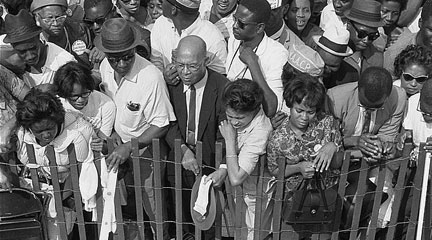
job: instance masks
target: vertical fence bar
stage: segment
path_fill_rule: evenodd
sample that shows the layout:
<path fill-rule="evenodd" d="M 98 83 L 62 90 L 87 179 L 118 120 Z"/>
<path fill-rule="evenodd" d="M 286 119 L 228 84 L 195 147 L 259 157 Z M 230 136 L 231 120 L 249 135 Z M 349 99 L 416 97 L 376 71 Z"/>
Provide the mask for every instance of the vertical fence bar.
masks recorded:
<path fill-rule="evenodd" d="M 220 201 L 220 194 L 223 194 L 220 188 L 216 188 L 218 189 L 215 189 L 217 208 L 215 222 L 214 224 L 215 228 L 215 239 L 220 240 L 222 239 L 222 211 L 224 211 L 224 209 L 222 209 L 223 204 Z M 222 147 L 222 143 L 218 142 L 216 142 L 215 149 L 215 164 L 216 169 L 219 169 L 222 159 L 223 151 Z"/>
<path fill-rule="evenodd" d="M 145 239 L 144 232 L 144 221 L 143 198 L 143 192 L 142 194 L 143 189 L 141 185 L 141 177 L 140 166 L 141 162 L 139 150 L 138 140 L 134 137 L 131 141 L 132 145 L 132 158 L 133 174 L 134 182 L 133 186 L 135 194 L 135 199 L 137 215 L 137 220 L 138 232 L 141 239 Z"/>
<path fill-rule="evenodd" d="M 375 238 L 376 231 L 378 219 L 379 209 L 380 209 L 383 192 L 384 184 L 386 176 L 387 170 L 385 163 L 381 163 L 379 166 L 379 173 L 377 177 L 377 185 L 374 198 L 372 214 L 368 228 L 369 231 L 367 235 L 367 239 L 370 240 L 374 240 Z"/>
<path fill-rule="evenodd" d="M 153 153 L 154 173 L 154 187 L 156 203 L 156 214 L 155 218 L 157 226 L 156 230 L 157 232 L 157 239 L 159 240 L 163 240 L 163 216 L 162 201 L 158 201 L 158 199 L 162 200 L 162 172 L 161 159 L 160 146 L 159 139 L 153 139 L 152 144 Z"/>
<path fill-rule="evenodd" d="M 77 222 L 80 240 L 86 240 L 86 234 L 84 217 L 83 212 L 82 202 L 81 200 L 82 198 L 79 186 L 79 173 L 78 166 L 74 144 L 70 144 L 67 149 L 70 166 L 71 176 L 72 187 L 75 205 L 75 208 L 77 216 Z"/>
<path fill-rule="evenodd" d="M 416 230 L 419 211 L 420 200 L 421 190 L 422 189 L 423 171 L 425 166 L 425 162 L 426 152 L 424 149 L 425 143 L 421 143 L 419 148 L 420 150 L 418 157 L 418 162 L 417 160 L 418 165 L 415 176 L 414 183 L 412 190 L 413 190 L 413 194 L 411 212 L 410 220 L 408 226 L 407 236 L 407 240 L 414 240 L 415 238 L 415 234 Z"/>
<path fill-rule="evenodd" d="M 235 191 L 235 199 L 236 203 L 235 216 L 235 239 L 246 239 L 245 235 L 243 233 L 244 222 L 245 216 L 244 207 L 243 196 L 243 192 L 241 186 L 236 186 L 234 187 Z"/>
<path fill-rule="evenodd" d="M 32 181 L 33 189 L 35 191 L 40 191 L 40 187 L 37 170 L 36 168 L 30 168 L 31 177 Z M 36 164 L 35 153 L 34 148 L 32 144 L 26 144 L 27 156 L 28 154 L 29 162 L 32 164 Z"/>
<path fill-rule="evenodd" d="M 62 195 L 60 185 L 56 160 L 54 151 L 53 146 L 50 145 L 46 147 L 47 156 L 49 160 L 50 165 L 50 169 L 52 180 L 53 187 L 54 191 L 55 206 L 57 214 L 56 220 L 58 221 L 58 225 L 60 230 L 60 235 L 61 239 L 67 239 L 67 232 L 65 219 L 64 212 L 62 204 Z"/>
<path fill-rule="evenodd" d="M 182 205 L 183 207 L 182 196 L 182 164 L 181 166 L 182 159 L 181 140 L 176 138 L 175 143 L 175 160 L 174 164 L 175 176 L 175 196 L 176 202 L 175 206 L 176 212 L 176 239 L 177 239 L 181 240 L 183 235 L 183 228 L 182 224 L 183 218 L 183 210 Z"/>
<path fill-rule="evenodd" d="M 334 227 L 332 230 L 333 231 L 331 240 L 338 240 L 339 238 L 339 227 L 341 223 L 342 212 L 343 208 L 345 192 L 348 174 L 348 171 L 350 162 L 350 158 L 351 156 L 349 151 L 346 151 L 344 154 L 343 162 L 339 181 L 338 192 L 339 197 L 341 197 L 341 201 L 338 204 L 336 209 Z"/>
<path fill-rule="evenodd" d="M 202 177 L 202 166 L 203 168 L 202 161 L 202 142 L 200 141 L 198 141 L 196 145 L 196 157 L 198 165 L 201 168 L 198 176 L 201 177 Z M 199 240 L 203 239 L 202 238 L 201 230 L 199 228 L 195 227 L 195 239 Z"/>
<path fill-rule="evenodd" d="M 236 226 L 230 225 L 229 226 L 230 222 L 229 222 L 231 219 L 231 222 L 235 220 L 235 214 L 236 204 L 234 200 L 235 198 L 234 193 L 234 189 L 231 185 L 230 182 L 229 177 L 226 177 L 225 181 L 225 185 L 228 208 L 231 216 L 228 220 L 228 218 L 225 218 L 225 222 L 227 229 L 227 233 L 230 234 L 233 232 L 233 228 Z M 235 228 L 234 231 L 235 233 Z"/>
<path fill-rule="evenodd" d="M 360 172 L 358 184 L 357 188 L 357 192 L 355 194 L 354 199 L 355 203 L 354 212 L 353 216 L 351 229 L 350 234 L 350 240 L 353 239 L 351 240 L 357 239 L 357 235 L 358 231 L 362 232 L 365 229 L 359 229 L 360 225 L 360 220 L 362 207 L 363 205 L 363 201 L 366 191 L 366 184 L 368 172 L 368 165 L 365 160 L 361 159 L 361 166 L 359 170 Z"/>
<path fill-rule="evenodd" d="M 425 236 L 430 236 L 429 240 L 430 239 L 432 239 L 432 183 L 430 179 L 429 182 L 429 199 L 428 197 L 429 203 L 429 207 L 426 209 L 429 209 L 428 214 L 429 216 L 428 221 L 427 230 L 425 234 Z M 432 161 L 431 163 L 429 175 L 430 176 L 432 176 Z"/>
<path fill-rule="evenodd" d="M 102 185 L 101 184 L 100 177 L 98 177 L 98 187 L 96 195 L 96 203 L 97 217 L 97 221 L 98 233 L 100 233 L 102 221 L 103 213 L 104 200 L 103 199 Z M 100 156 L 99 158 L 95 158 L 95 161 L 94 161 L 98 174 L 98 176 L 101 176 L 101 165 Z"/>
<path fill-rule="evenodd" d="M 264 236 L 265 229 L 260 229 L 261 227 L 263 212 L 266 208 L 263 204 L 263 196 L 264 172 L 266 156 L 262 155 L 259 159 L 258 163 L 256 167 L 259 171 L 258 176 L 257 189 L 256 193 L 257 195 L 256 197 L 255 212 L 254 233 L 254 239 L 257 240 L 262 239 L 263 234 Z"/>
<path fill-rule="evenodd" d="M 286 161 L 284 157 L 280 157 L 277 159 L 278 165 L 278 172 L 276 190 L 275 197 L 274 201 L 275 201 L 273 212 L 273 239 L 278 240 L 280 240 L 282 231 L 281 228 L 282 220 L 282 214 L 283 200 L 285 188 L 284 187 L 285 175 Z"/>

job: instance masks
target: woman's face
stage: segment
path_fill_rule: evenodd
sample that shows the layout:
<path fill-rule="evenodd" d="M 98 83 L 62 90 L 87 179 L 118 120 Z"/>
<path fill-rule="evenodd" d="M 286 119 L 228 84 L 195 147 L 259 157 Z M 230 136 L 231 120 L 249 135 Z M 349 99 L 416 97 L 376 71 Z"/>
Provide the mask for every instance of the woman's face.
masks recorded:
<path fill-rule="evenodd" d="M 229 13 L 235 7 L 237 3 L 237 0 L 213 0 L 213 5 L 218 13 L 222 15 Z"/>
<path fill-rule="evenodd" d="M 36 140 L 41 146 L 45 146 L 47 145 L 54 140 L 58 133 L 58 127 L 56 123 L 52 120 L 48 119 L 44 119 L 40 121 L 32 124 L 30 128 L 30 129 Z"/>
<path fill-rule="evenodd" d="M 88 103 L 89 97 L 91 93 L 91 91 L 85 88 L 79 84 L 75 83 L 73 86 L 73 89 L 71 94 L 69 95 L 72 96 L 67 98 L 67 99 L 70 104 L 76 109 L 78 110 L 82 110 Z"/>
<path fill-rule="evenodd" d="M 419 92 L 420 92 L 421 89 L 424 83 L 423 79 L 428 79 L 426 78 L 419 78 L 417 77 L 427 76 L 427 72 L 425 68 L 421 65 L 417 64 L 411 64 L 403 69 L 403 72 L 400 78 L 401 80 L 401 87 L 405 89 L 406 93 L 410 96 Z M 419 79 L 412 79 L 413 77 Z"/>
<path fill-rule="evenodd" d="M 302 31 L 306 26 L 311 16 L 310 0 L 294 0 L 289 8 L 287 15 L 288 19 L 288 25 L 292 28 L 298 31 Z"/>
<path fill-rule="evenodd" d="M 316 107 L 311 108 L 311 107 L 304 105 L 304 100 L 301 104 L 295 103 L 293 105 L 291 109 L 290 110 L 290 122 L 293 127 L 302 131 L 306 130 L 309 124 L 316 116 Z"/>
<path fill-rule="evenodd" d="M 226 115 L 227 119 L 232 125 L 235 129 L 240 129 L 244 128 L 249 125 L 249 124 L 253 119 L 255 116 L 257 112 L 256 111 L 244 113 L 240 112 L 237 111 L 228 106 L 227 105 L 226 111 Z"/>
<path fill-rule="evenodd" d="M 382 3 L 381 8 L 381 17 L 386 27 L 389 27 L 395 25 L 399 17 L 400 13 L 401 5 L 399 2 L 389 1 L 384 0 Z"/>
<path fill-rule="evenodd" d="M 162 1 L 160 0 L 150 0 L 150 1 L 147 8 L 149 12 L 153 22 L 162 15 L 163 12 L 162 7 Z"/>

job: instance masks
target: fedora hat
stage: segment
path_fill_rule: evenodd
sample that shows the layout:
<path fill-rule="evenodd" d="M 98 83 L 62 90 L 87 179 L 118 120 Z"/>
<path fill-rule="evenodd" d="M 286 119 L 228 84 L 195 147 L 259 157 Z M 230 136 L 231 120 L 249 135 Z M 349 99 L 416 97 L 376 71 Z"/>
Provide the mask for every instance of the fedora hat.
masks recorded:
<path fill-rule="evenodd" d="M 7 14 L 5 18 L 5 28 L 6 36 L 4 39 L 4 43 L 12 43 L 21 42 L 32 38 L 39 35 L 41 33 L 42 29 L 36 25 L 36 23 L 32 15 L 26 10 L 22 8 L 17 15 Z"/>
<path fill-rule="evenodd" d="M 97 48 L 106 53 L 112 53 L 123 52 L 132 49 L 141 44 L 141 35 L 138 29 L 130 24 L 128 21 L 122 18 L 113 18 L 105 21 L 102 27 L 101 32 L 99 36 L 95 38 L 95 44 Z"/>
<path fill-rule="evenodd" d="M 370 0 L 355 0 L 350 10 L 348 10 L 344 13 L 347 18 L 352 21 L 371 27 L 378 27 L 385 26 L 381 18 L 381 5 L 378 1 Z"/>
<path fill-rule="evenodd" d="M 343 28 L 339 28 L 334 26 L 330 26 L 325 29 L 322 36 L 314 36 L 312 37 L 315 42 L 319 47 L 328 52 L 332 54 L 337 56 L 344 57 L 352 55 L 353 53 L 352 49 L 348 45 L 350 35 L 349 31 Z"/>
<path fill-rule="evenodd" d="M 208 198 L 208 202 L 207 206 L 206 213 L 203 215 L 194 209 L 195 204 L 199 195 L 199 191 L 202 179 L 202 178 L 206 176 L 200 176 L 202 177 L 197 177 L 192 189 L 190 205 L 190 209 L 192 218 L 194 222 L 195 226 L 201 230 L 206 230 L 210 229 L 214 222 L 216 217 L 217 204 L 215 191 L 212 185 L 209 188 L 208 194 L 209 194 Z"/>

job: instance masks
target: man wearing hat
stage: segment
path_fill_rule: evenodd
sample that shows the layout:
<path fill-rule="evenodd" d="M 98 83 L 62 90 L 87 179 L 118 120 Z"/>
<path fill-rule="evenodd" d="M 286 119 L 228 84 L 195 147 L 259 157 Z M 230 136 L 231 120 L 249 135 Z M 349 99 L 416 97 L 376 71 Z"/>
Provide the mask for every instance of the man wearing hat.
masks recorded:
<path fill-rule="evenodd" d="M 347 29 L 347 21 L 348 21 L 344 14 L 347 10 L 350 10 L 353 4 L 354 0 L 334 0 L 326 5 L 321 12 L 320 23 L 319 27 L 324 30 L 326 30 L 328 26 L 329 27 L 335 27 L 343 29 Z"/>
<path fill-rule="evenodd" d="M 6 36 L 3 41 L 6 43 L 10 43 L 19 56 L 22 58 L 27 67 L 24 79 L 27 85 L 31 87 L 42 84 L 48 84 L 52 83 L 55 72 L 63 65 L 71 61 L 76 61 L 72 55 L 60 47 L 52 43 L 48 42 L 44 43 L 40 39 L 41 28 L 37 26 L 34 17 L 26 10 L 22 10 L 16 15 L 7 14 L 5 19 L 6 27 Z"/>
<path fill-rule="evenodd" d="M 381 5 L 379 2 L 371 0 L 355 0 L 350 10 L 346 12 L 346 18 L 349 20 L 347 28 L 350 33 L 350 41 L 349 46 L 353 49 L 354 53 L 343 60 L 356 69 L 359 74 L 369 67 L 374 66 L 383 67 L 383 54 L 371 43 L 379 37 L 378 27 L 384 26 L 384 24 L 381 19 Z"/>
<path fill-rule="evenodd" d="M 289 7 L 288 0 L 267 0 L 271 7 L 271 13 L 270 18 L 266 25 L 265 30 L 267 36 L 276 41 L 280 43 L 287 49 L 292 45 L 300 46 L 305 43 L 285 24 L 285 22 L 283 19 L 283 15 L 288 11 Z"/>
<path fill-rule="evenodd" d="M 151 35 L 151 46 L 152 50 L 151 60 L 164 74 L 165 81 L 169 84 L 177 85 L 180 81 L 174 65 L 171 63 L 174 58 L 173 51 L 176 47 L 180 39 L 189 35 L 196 35 L 202 38 L 205 42 L 207 46 L 207 54 L 209 58 L 208 67 L 213 70 L 221 74 L 225 74 L 225 63 L 227 55 L 226 44 L 224 37 L 216 26 L 209 21 L 201 19 L 199 12 L 200 0 L 167 0 L 162 2 L 163 15 L 157 19 L 153 27 Z"/>
<path fill-rule="evenodd" d="M 67 12 L 68 8 L 67 0 L 36 0 L 31 3 L 30 10 L 35 18 L 37 26 L 42 27 L 42 38 L 59 46 L 75 56 L 78 61 L 89 66 L 91 63 L 98 63 L 103 59 L 104 55 L 96 49 L 93 50 L 89 29 L 80 24 L 69 19 Z"/>
<path fill-rule="evenodd" d="M 282 108 L 282 100 L 283 86 L 281 78 L 282 69 L 288 57 L 288 53 L 282 44 L 268 37 L 264 31 L 271 14 L 271 8 L 267 0 L 256 0 L 252 1 L 241 1 L 234 15 L 235 23 L 233 27 L 234 38 L 231 38 L 228 43 L 228 55 L 226 63 L 227 75 L 228 79 L 232 81 L 241 78 L 246 78 L 257 82 L 264 92 L 263 110 L 268 117 L 272 117 L 276 112 Z"/>
<path fill-rule="evenodd" d="M 117 171 L 118 167 L 128 159 L 132 151 L 131 138 L 138 138 L 140 151 L 144 158 L 141 162 L 141 171 L 144 176 L 141 183 L 143 187 L 143 206 L 151 221 L 155 221 L 155 201 L 153 191 L 153 175 L 151 161 L 145 161 L 152 155 L 148 147 L 151 147 L 152 139 L 162 137 L 166 134 L 169 123 L 176 120 L 173 110 L 169 100 L 168 91 L 161 72 L 146 59 L 136 54 L 135 48 L 141 41 L 138 29 L 131 26 L 129 22 L 122 18 L 115 18 L 105 21 L 102 27 L 100 37 L 95 39 L 95 45 L 105 53 L 106 57 L 102 62 L 100 68 L 102 80 L 100 90 L 113 99 L 117 107 L 116 117 L 112 137 L 116 145 L 115 149 L 106 159 L 109 171 Z M 168 233 L 164 232 L 164 239 L 169 239 Z M 155 224 L 152 224 L 153 232 L 155 232 Z"/>
<path fill-rule="evenodd" d="M 317 45 L 317 49 L 316 50 L 325 63 L 323 78 L 323 83 L 327 89 L 344 83 L 358 81 L 358 74 L 356 69 L 343 60 L 346 57 L 354 53 L 348 45 L 350 37 L 348 30 L 334 26 L 329 26 L 324 32 L 322 36 L 313 37 L 313 39 Z"/>
<path fill-rule="evenodd" d="M 384 67 L 393 73 L 394 67 L 394 62 L 396 58 L 400 53 L 407 46 L 412 44 L 419 45 L 423 46 L 427 48 L 432 49 L 432 33 L 430 29 L 432 29 L 432 0 L 427 0 L 424 4 L 419 22 L 419 26 L 420 30 L 416 33 L 411 33 L 407 31 L 403 32 L 399 37 L 397 41 L 388 48 L 384 53 Z"/>

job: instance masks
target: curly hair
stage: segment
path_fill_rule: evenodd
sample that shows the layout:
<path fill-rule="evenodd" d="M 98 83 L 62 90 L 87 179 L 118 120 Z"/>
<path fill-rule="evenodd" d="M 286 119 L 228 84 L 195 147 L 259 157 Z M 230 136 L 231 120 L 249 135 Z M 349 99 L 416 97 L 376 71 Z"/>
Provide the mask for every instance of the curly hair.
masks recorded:
<path fill-rule="evenodd" d="M 254 111 L 260 107 L 262 103 L 263 99 L 263 91 L 256 82 L 252 81 L 248 79 L 239 79 L 230 83 L 225 87 L 223 95 L 223 102 L 225 106 L 229 107 L 238 112 L 245 113 Z"/>
<path fill-rule="evenodd" d="M 51 120 L 55 122 L 59 126 L 64 123 L 65 111 L 60 101 L 57 97 L 52 94 L 47 92 L 43 92 L 37 89 L 32 89 L 25 97 L 23 101 L 17 104 L 17 108 L 16 115 L 17 123 L 28 131 L 33 124 L 45 119 Z"/>
<path fill-rule="evenodd" d="M 289 83 L 285 85 L 283 95 L 284 99 L 286 103 L 287 107 L 292 108 L 295 103 L 299 104 L 303 103 L 307 106 L 311 108 L 315 108 L 318 113 L 322 112 L 324 109 L 324 104 L 326 95 L 326 91 L 323 85 L 315 78 L 307 74 L 302 73 L 295 76 Z"/>
<path fill-rule="evenodd" d="M 398 78 L 400 78 L 404 69 L 414 64 L 419 65 L 424 67 L 428 75 L 430 75 L 432 71 L 432 51 L 422 46 L 418 45 L 408 45 L 396 58 L 394 64 L 394 75 Z"/>
<path fill-rule="evenodd" d="M 95 90 L 95 82 L 92 76 L 92 71 L 83 65 L 75 62 L 69 62 L 58 69 L 54 76 L 53 81 L 58 90 L 58 95 L 63 98 L 70 97 L 71 92 L 72 94 L 74 84 L 82 85 L 82 88 L 92 91 Z"/>

